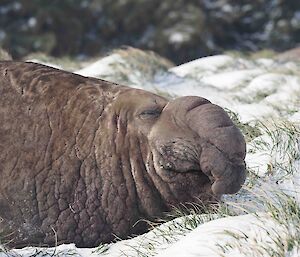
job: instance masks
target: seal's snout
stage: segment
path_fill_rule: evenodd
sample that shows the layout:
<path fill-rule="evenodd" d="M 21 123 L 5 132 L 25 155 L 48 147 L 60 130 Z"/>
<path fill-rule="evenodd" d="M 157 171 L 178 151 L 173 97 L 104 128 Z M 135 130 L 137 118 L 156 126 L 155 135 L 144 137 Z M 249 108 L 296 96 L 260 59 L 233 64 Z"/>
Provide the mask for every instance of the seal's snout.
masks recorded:
<path fill-rule="evenodd" d="M 220 107 L 209 102 L 206 104 L 199 105 L 191 109 L 186 115 L 187 123 L 191 129 L 198 134 L 201 147 L 200 160 L 201 171 L 208 176 L 212 184 L 212 192 L 217 195 L 224 194 L 229 194 L 236 193 L 241 187 L 245 181 L 246 175 L 245 157 L 246 153 L 246 144 L 243 136 L 237 127 L 233 123 L 225 111 Z"/>
<path fill-rule="evenodd" d="M 246 150 L 246 144 L 243 136 L 239 130 L 233 123 L 225 111 L 220 107 L 203 98 L 195 96 L 189 96 L 185 97 L 181 97 L 169 102 L 164 108 L 160 118 L 150 133 L 150 138 L 154 149 L 157 149 L 159 163 L 159 167 L 167 171 L 174 171 L 181 174 L 193 174 L 202 178 L 202 182 L 198 184 L 201 188 L 204 185 L 217 196 L 223 194 L 229 194 L 237 192 L 244 183 L 246 176 L 245 160 Z"/>
<path fill-rule="evenodd" d="M 180 97 L 168 103 L 165 108 L 168 112 L 169 109 L 174 114 L 176 114 L 176 117 L 180 119 L 181 118 L 186 117 L 187 113 L 196 108 L 202 105 L 204 105 L 212 102 L 204 98 L 195 96 L 183 96 L 185 97 Z"/>
<path fill-rule="evenodd" d="M 238 165 L 229 165 L 229 166 L 223 173 L 221 177 L 214 178 L 214 181 L 212 185 L 212 191 L 215 195 L 228 194 L 233 194 L 239 191 L 243 184 L 244 184 L 246 177 L 246 171 L 245 164 L 242 164 Z"/>

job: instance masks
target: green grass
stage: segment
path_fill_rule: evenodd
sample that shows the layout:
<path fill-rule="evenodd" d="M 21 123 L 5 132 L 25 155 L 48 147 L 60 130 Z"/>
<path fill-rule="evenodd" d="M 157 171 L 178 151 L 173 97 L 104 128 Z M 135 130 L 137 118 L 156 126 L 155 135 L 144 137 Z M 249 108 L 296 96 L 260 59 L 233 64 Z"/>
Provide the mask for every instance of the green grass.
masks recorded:
<path fill-rule="evenodd" d="M 229 209 L 227 205 L 222 203 L 219 203 L 208 207 L 208 205 L 191 203 L 189 204 L 183 204 L 179 207 L 173 208 L 172 212 L 166 214 L 164 218 L 149 223 L 152 228 L 150 232 L 141 236 L 134 243 L 126 244 L 132 253 L 128 253 L 128 251 L 124 251 L 122 255 L 130 257 L 132 256 L 147 257 L 154 256 L 159 253 L 163 244 L 163 249 L 167 248 L 167 246 L 178 241 L 187 234 L 192 231 L 200 225 L 215 219 L 236 215 L 236 213 Z"/>
<path fill-rule="evenodd" d="M 259 174 L 254 170 L 249 169 L 248 179 L 244 190 L 239 191 L 237 198 L 239 203 L 228 203 L 230 209 L 241 209 L 245 213 L 263 213 L 267 215 L 267 219 L 275 224 L 273 227 L 264 226 L 266 220 L 261 220 L 261 224 L 256 225 L 258 230 L 262 231 L 265 235 L 265 239 L 253 238 L 246 233 L 241 231 L 231 230 L 224 231 L 224 235 L 228 236 L 230 240 L 227 243 L 217 244 L 219 256 L 229 256 L 232 251 L 238 251 L 244 256 L 288 256 L 292 251 L 296 251 L 300 249 L 300 203 L 292 196 L 294 192 L 285 193 L 276 188 L 278 184 L 282 183 L 285 179 L 291 179 L 297 171 L 294 163 L 300 160 L 300 125 L 283 119 L 262 122 L 257 120 L 257 125 L 252 135 L 248 139 L 249 152 L 265 153 L 269 155 L 271 161 L 267 165 L 268 169 L 266 175 Z M 238 127 L 245 131 L 243 125 L 233 115 L 233 118 Z M 272 182 L 275 188 L 266 188 L 264 192 L 259 189 L 265 185 L 272 185 Z M 251 201 L 242 201 L 247 196 Z M 256 216 L 260 219 L 259 215 Z"/>
<path fill-rule="evenodd" d="M 255 138 L 250 144 L 252 148 L 252 151 L 267 152 L 272 158 L 272 162 L 268 164 L 269 166 L 269 173 L 265 175 L 276 177 L 279 182 L 287 177 L 285 176 L 293 175 L 296 171 L 294 166 L 294 162 L 300 159 L 300 151 L 299 147 L 300 139 L 300 127 L 293 123 L 286 120 L 280 120 L 282 121 L 260 122 L 259 127 L 261 132 L 263 136 Z"/>
<path fill-rule="evenodd" d="M 226 243 L 217 244 L 220 256 L 228 256 L 232 250 L 238 251 L 243 256 L 271 256 L 278 257 L 287 256 L 288 253 L 296 249 L 300 249 L 300 208 L 299 203 L 291 196 L 279 191 L 271 193 L 270 192 L 257 196 L 256 194 L 256 200 L 260 202 L 265 209 L 265 216 L 256 215 L 258 222 L 251 227 L 256 230 L 260 230 L 264 235 L 261 240 L 260 235 L 256 235 L 254 236 L 242 231 L 230 230 L 224 231 L 224 234 L 228 239 Z M 271 221 L 274 226 L 266 226 L 266 224 Z"/>
<path fill-rule="evenodd" d="M 262 133 L 260 129 L 258 128 L 257 124 L 251 125 L 253 124 L 248 123 L 244 123 L 240 121 L 240 116 L 236 113 L 227 108 L 225 108 L 225 110 L 235 125 L 240 129 L 243 134 L 247 143 L 253 140 L 254 138 L 258 137 L 263 134 Z"/>
<path fill-rule="evenodd" d="M 109 250 L 110 246 L 110 244 L 104 243 L 102 244 L 101 244 L 97 247 L 95 249 L 93 252 L 93 253 L 97 254 L 101 255 L 99 254 L 104 254 Z"/>

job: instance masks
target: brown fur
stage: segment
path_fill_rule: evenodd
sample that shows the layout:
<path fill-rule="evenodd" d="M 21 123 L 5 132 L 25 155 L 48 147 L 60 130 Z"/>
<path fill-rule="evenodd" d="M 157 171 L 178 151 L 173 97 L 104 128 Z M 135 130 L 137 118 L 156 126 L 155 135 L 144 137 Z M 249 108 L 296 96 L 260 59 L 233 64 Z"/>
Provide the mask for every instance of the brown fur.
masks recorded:
<path fill-rule="evenodd" d="M 37 64 L 13 62 L 0 62 L 0 232 L 11 236 L 10 246 L 17 247 L 28 245 L 50 245 L 73 242 L 80 247 L 91 247 L 103 242 L 109 242 L 116 236 L 125 237 L 131 234 L 144 232 L 146 228 L 144 224 L 133 226 L 137 221 L 144 218 L 149 219 L 159 216 L 173 206 L 182 203 L 200 200 L 207 201 L 224 193 L 233 193 L 239 190 L 245 179 L 245 142 L 241 134 L 221 108 L 202 98 L 196 97 L 182 97 L 169 102 L 164 98 L 145 91 L 122 86 L 101 80 L 84 77 Z"/>

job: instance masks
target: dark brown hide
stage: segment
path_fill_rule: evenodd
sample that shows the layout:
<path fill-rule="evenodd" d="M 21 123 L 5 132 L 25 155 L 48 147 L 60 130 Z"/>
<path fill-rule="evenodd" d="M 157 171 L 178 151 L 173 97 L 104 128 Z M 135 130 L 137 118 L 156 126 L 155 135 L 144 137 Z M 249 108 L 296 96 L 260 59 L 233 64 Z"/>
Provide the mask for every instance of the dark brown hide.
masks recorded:
<path fill-rule="evenodd" d="M 37 64 L 13 62 L 0 62 L 0 233 L 12 236 L 10 246 L 17 247 L 28 245 L 51 245 L 74 242 L 78 247 L 90 247 L 113 240 L 114 236 L 125 237 L 131 234 L 144 232 L 146 228 L 145 224 L 134 225 L 139 219 L 149 219 L 161 216 L 163 212 L 178 204 L 200 200 L 206 202 L 225 193 L 234 193 L 239 190 L 245 179 L 245 142 L 242 135 L 222 109 L 205 99 L 197 97 L 182 97 L 172 101 L 145 91 L 131 88 L 96 79 L 84 77 Z"/>

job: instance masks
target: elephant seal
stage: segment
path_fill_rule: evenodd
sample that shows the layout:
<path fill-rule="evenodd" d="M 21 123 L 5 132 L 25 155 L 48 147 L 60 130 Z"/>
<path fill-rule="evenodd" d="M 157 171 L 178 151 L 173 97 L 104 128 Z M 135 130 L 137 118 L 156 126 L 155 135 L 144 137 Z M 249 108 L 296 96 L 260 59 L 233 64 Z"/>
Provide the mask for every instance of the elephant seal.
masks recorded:
<path fill-rule="evenodd" d="M 51 246 L 64 243 L 74 243 L 79 247 L 93 247 L 105 242 L 110 242 L 117 236 L 123 238 L 129 235 L 145 232 L 146 225 L 134 226 L 137 221 L 161 216 L 166 211 L 179 204 L 200 200 L 206 202 L 223 194 L 229 194 L 237 192 L 245 181 L 245 141 L 241 133 L 222 108 L 203 98 L 194 96 L 182 97 L 169 101 L 165 98 L 146 91 L 123 86 L 97 79 L 85 77 L 38 64 L 7 61 L 2 61 L 0 65 L 0 140 L 0 232 L 12 237 L 8 245 L 12 247 L 21 247 L 29 245 L 44 245 Z"/>

